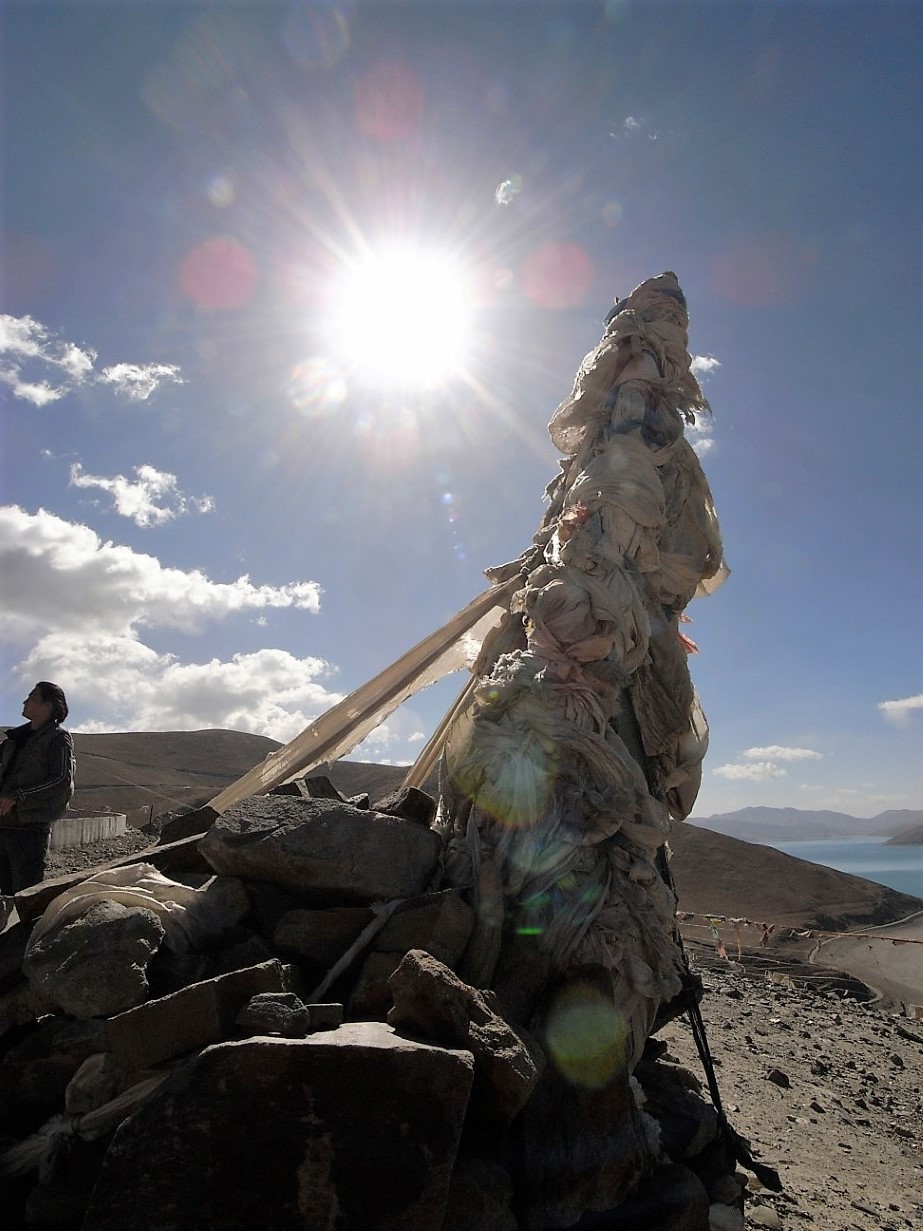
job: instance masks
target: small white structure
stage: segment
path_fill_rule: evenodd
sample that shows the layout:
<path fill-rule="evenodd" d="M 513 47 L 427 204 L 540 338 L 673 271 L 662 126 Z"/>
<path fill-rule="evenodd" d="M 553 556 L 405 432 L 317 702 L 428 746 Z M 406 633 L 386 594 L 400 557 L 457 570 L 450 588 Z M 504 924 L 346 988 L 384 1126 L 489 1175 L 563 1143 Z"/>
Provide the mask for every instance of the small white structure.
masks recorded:
<path fill-rule="evenodd" d="M 67 813 L 64 817 L 53 824 L 51 831 L 50 849 L 57 850 L 66 847 L 86 844 L 106 838 L 120 837 L 126 833 L 127 818 L 125 813 L 97 812 L 80 815 Z"/>

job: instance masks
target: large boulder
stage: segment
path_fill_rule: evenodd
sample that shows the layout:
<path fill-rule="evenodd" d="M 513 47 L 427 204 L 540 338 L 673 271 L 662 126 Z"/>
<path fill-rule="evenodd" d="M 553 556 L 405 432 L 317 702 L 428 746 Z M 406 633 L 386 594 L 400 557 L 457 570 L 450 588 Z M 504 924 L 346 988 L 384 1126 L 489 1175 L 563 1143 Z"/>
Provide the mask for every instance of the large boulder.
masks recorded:
<path fill-rule="evenodd" d="M 280 1231 L 335 1227 L 344 1231 L 442 1231 L 448 1189 L 472 1078 L 471 1056 L 402 1039 L 382 1023 L 352 1024 L 298 1041 L 262 1038 L 211 1047 L 182 1067 L 116 1132 L 97 1183 L 82 1231 L 200 1231 L 204 1227 L 243 1231 L 262 1226 Z"/>
<path fill-rule="evenodd" d="M 164 925 L 152 910 L 104 899 L 63 926 L 31 942 L 23 963 L 23 972 L 47 999 L 65 1013 L 80 1019 L 110 1016 L 142 1003 L 149 994 L 147 967 L 165 937 Z"/>
<path fill-rule="evenodd" d="M 474 913 L 456 890 L 447 890 L 407 901 L 399 906 L 382 929 L 371 941 L 354 986 L 349 1003 L 351 1016 L 384 1020 L 392 1004 L 391 992 L 388 981 L 409 950 L 423 950 L 448 967 L 455 968 L 470 938 L 474 921 Z"/>
<path fill-rule="evenodd" d="M 404 898 L 420 895 L 429 888 L 440 859 L 443 843 L 437 834 L 411 821 L 364 810 L 336 800 L 278 796 L 257 796 L 238 802 L 213 824 L 200 843 L 200 852 L 216 871 L 281 886 L 318 901 L 365 903 L 378 899 Z"/>
<path fill-rule="evenodd" d="M 298 909 L 287 911 L 279 920 L 275 928 L 273 939 L 276 946 L 284 951 L 301 956 L 314 963 L 331 966 L 348 950 L 375 916 L 371 909 L 364 907 L 332 907 L 325 909 Z"/>
<path fill-rule="evenodd" d="M 540 1050 L 516 1031 L 499 1013 L 497 1003 L 489 992 L 483 993 L 466 985 L 448 968 L 424 951 L 415 950 L 406 954 L 389 981 L 394 1006 L 388 1015 L 388 1023 L 402 1032 L 429 1039 L 444 1046 L 469 1049 L 474 1056 L 475 1072 L 472 1111 L 477 1119 L 508 1123 L 523 1108 L 538 1080 L 544 1064 Z"/>

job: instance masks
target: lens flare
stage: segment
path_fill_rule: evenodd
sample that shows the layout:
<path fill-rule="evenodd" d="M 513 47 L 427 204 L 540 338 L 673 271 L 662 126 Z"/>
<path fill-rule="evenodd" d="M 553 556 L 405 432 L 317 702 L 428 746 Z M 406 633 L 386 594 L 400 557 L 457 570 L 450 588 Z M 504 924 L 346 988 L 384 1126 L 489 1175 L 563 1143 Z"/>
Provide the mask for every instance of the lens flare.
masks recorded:
<path fill-rule="evenodd" d="M 617 199 L 612 199 L 603 206 L 601 213 L 602 221 L 606 227 L 611 228 L 616 227 L 621 220 L 624 211 L 622 203 Z"/>
<path fill-rule="evenodd" d="M 351 6 L 335 4 L 309 5 L 300 2 L 290 4 L 280 27 L 282 41 L 291 58 L 302 68 L 330 68 L 338 62 L 350 47 L 349 10 Z"/>
<path fill-rule="evenodd" d="M 206 190 L 206 194 L 211 204 L 220 209 L 228 208 L 233 202 L 235 197 L 235 189 L 233 180 L 228 174 L 220 173 L 215 175 L 209 180 Z"/>
<path fill-rule="evenodd" d="M 616 1008 L 599 989 L 588 984 L 575 984 L 565 988 L 560 992 L 551 1009 L 546 1026 L 545 1041 L 549 1054 L 559 1070 L 572 1084 L 591 1089 L 602 1089 L 627 1062 L 626 1031 L 621 1017 Z"/>
<path fill-rule="evenodd" d="M 233 237 L 217 236 L 206 241 L 191 250 L 182 261 L 179 276 L 182 291 L 201 307 L 216 310 L 226 310 L 241 307 L 251 298 L 258 279 L 257 265 L 249 250 Z"/>
<path fill-rule="evenodd" d="M 547 309 L 560 309 L 576 307 L 584 302 L 594 277 L 593 264 L 583 248 L 572 242 L 552 242 L 535 249 L 524 261 L 521 272 L 521 283 L 524 293 L 540 307 Z"/>
<path fill-rule="evenodd" d="M 544 814 L 553 791 L 557 776 L 557 761 L 553 754 L 539 741 L 502 723 L 492 729 L 494 743 L 486 774 L 482 763 L 476 759 L 452 767 L 453 782 L 499 825 L 508 829 L 525 830 L 534 825 Z M 478 691 L 479 700 L 486 703 L 499 698 L 500 692 L 489 687 Z"/>
<path fill-rule="evenodd" d="M 347 400 L 348 388 L 346 378 L 337 366 L 323 356 L 317 356 L 306 359 L 294 367 L 289 383 L 289 396 L 292 404 L 309 418 L 322 418 L 335 412 Z"/>
<path fill-rule="evenodd" d="M 355 87 L 355 104 L 359 128 L 364 135 L 385 144 L 403 140 L 416 134 L 421 126 L 423 107 L 423 91 L 418 79 L 410 68 L 401 63 L 382 63 L 374 67 L 361 78 Z"/>

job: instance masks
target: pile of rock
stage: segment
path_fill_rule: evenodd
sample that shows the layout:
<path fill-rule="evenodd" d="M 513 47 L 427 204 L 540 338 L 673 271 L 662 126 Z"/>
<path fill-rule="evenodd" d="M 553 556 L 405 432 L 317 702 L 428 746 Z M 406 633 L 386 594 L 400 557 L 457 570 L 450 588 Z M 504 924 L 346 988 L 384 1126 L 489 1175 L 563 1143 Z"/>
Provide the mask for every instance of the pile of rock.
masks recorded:
<path fill-rule="evenodd" d="M 432 826 L 434 802 L 421 791 L 408 790 L 370 807 L 367 798 L 342 799 L 325 779 L 314 778 L 244 801 L 218 817 L 206 809 L 169 821 L 157 846 L 94 873 L 59 878 L 17 895 L 19 922 L 0 937 L 0 1179 L 5 1225 L 109 1231 L 342 1228 L 346 1231 L 528 1231 L 571 1226 L 689 1231 L 743 1227 L 742 1184 L 711 1105 L 700 1096 L 697 1079 L 652 1038 L 641 1063 L 630 1073 L 609 1030 L 596 1030 L 591 972 L 575 971 L 568 982 L 574 1010 L 551 1024 L 542 1002 L 528 1003 L 526 976 L 514 996 L 472 986 L 460 976 L 491 939 L 492 920 L 478 915 L 459 890 L 443 888 L 443 842 Z"/>

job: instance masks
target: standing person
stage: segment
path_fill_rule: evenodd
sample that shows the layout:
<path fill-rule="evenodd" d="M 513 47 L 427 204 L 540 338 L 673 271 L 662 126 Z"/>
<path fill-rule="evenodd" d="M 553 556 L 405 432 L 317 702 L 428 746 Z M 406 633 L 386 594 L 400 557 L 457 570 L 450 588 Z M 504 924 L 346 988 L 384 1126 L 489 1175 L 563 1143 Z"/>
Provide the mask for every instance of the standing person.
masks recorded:
<path fill-rule="evenodd" d="M 28 723 L 8 731 L 6 740 L 0 746 L 0 895 L 11 895 L 42 880 L 52 823 L 63 815 L 74 792 L 74 750 L 71 735 L 60 725 L 69 713 L 64 691 L 54 683 L 39 681 L 26 699 L 21 710 Z M 4 913 L 0 902 L 0 920 Z"/>

